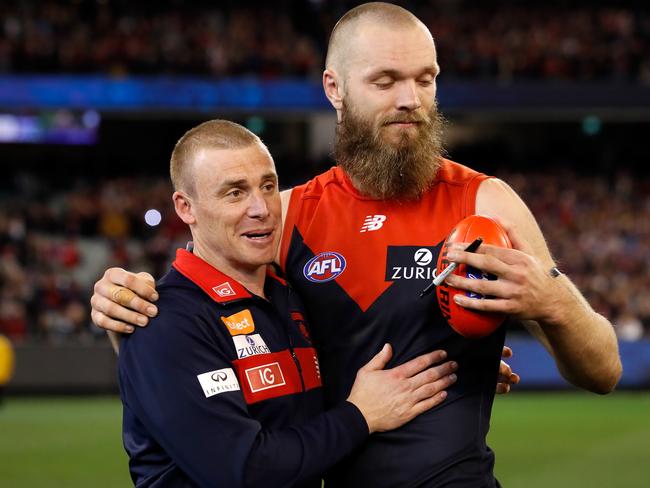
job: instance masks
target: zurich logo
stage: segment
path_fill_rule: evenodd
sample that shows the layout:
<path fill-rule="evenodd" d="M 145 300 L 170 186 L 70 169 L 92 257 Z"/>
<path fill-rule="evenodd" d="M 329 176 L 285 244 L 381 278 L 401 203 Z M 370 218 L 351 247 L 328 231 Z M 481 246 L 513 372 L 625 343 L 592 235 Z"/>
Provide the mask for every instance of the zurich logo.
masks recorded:
<path fill-rule="evenodd" d="M 420 248 L 415 252 L 414 256 L 414 260 L 418 266 L 426 266 L 431 263 L 433 259 L 433 255 L 430 249 L 424 248 Z"/>
<path fill-rule="evenodd" d="M 341 274 L 346 269 L 346 260 L 341 254 L 334 252 L 325 252 L 319 254 L 308 261 L 303 268 L 303 273 L 306 279 L 313 282 L 325 282 L 333 280 Z"/>

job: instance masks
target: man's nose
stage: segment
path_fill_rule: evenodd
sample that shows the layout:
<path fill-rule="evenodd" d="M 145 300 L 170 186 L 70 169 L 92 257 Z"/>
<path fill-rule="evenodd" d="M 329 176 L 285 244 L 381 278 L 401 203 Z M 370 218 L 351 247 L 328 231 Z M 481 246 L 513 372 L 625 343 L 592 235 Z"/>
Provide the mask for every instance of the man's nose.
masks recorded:
<path fill-rule="evenodd" d="M 266 199 L 264 197 L 260 192 L 255 191 L 251 194 L 248 208 L 247 215 L 252 218 L 266 218 L 269 214 L 269 210 Z"/>
<path fill-rule="evenodd" d="M 414 80 L 403 80 L 399 85 L 397 99 L 397 108 L 400 110 L 415 110 L 421 107 L 421 102 L 416 81 Z"/>

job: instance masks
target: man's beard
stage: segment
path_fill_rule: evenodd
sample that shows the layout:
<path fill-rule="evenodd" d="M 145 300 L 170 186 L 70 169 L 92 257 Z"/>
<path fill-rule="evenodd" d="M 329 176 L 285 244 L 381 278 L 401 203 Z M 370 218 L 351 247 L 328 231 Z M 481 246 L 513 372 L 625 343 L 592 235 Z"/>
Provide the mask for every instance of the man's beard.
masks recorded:
<path fill-rule="evenodd" d="M 378 127 L 360 117 L 344 103 L 341 120 L 336 129 L 335 155 L 338 165 L 342 167 L 360 192 L 369 197 L 379 199 L 416 200 L 433 184 L 443 154 L 442 135 L 445 120 L 439 113 L 435 102 L 428 114 L 422 114 L 414 112 L 398 114 L 381 120 Z M 380 132 L 393 122 L 418 122 L 416 134 L 410 134 L 404 131 L 397 143 L 387 142 Z"/>

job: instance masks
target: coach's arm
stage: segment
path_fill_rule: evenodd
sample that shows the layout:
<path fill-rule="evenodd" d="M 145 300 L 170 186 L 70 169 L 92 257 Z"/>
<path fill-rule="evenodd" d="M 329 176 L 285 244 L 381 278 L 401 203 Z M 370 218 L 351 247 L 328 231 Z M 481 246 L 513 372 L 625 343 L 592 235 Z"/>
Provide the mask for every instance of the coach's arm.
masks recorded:
<path fill-rule="evenodd" d="M 506 229 L 515 249 L 506 249 L 483 245 L 476 254 L 466 253 L 457 248 L 448 256 L 450 260 L 465 263 L 496 275 L 498 279 L 494 281 L 468 279 L 452 275 L 447 280 L 450 285 L 493 297 L 489 299 L 474 299 L 458 294 L 455 299 L 462 306 L 478 310 L 504 312 L 516 318 L 522 319 L 531 333 L 540 340 L 554 358 L 562 375 L 573 384 L 596 393 L 604 394 L 612 391 L 620 378 L 622 370 L 616 337 L 611 323 L 603 316 L 595 312 L 566 274 L 554 277 L 549 272 L 555 265 L 538 224 L 527 206 L 507 184 L 497 179 L 489 179 L 480 184 L 476 200 L 476 213 L 495 217 Z"/>

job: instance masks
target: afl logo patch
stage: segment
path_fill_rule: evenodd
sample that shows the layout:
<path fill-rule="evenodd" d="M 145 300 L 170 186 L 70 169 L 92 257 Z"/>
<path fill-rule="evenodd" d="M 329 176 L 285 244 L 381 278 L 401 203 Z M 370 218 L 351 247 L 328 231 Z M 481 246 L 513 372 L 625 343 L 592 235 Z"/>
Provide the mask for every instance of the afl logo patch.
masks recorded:
<path fill-rule="evenodd" d="M 341 254 L 334 252 L 325 252 L 319 254 L 308 261 L 303 268 L 303 273 L 306 279 L 310 281 L 319 283 L 331 281 L 342 274 L 346 267 L 346 260 Z"/>

